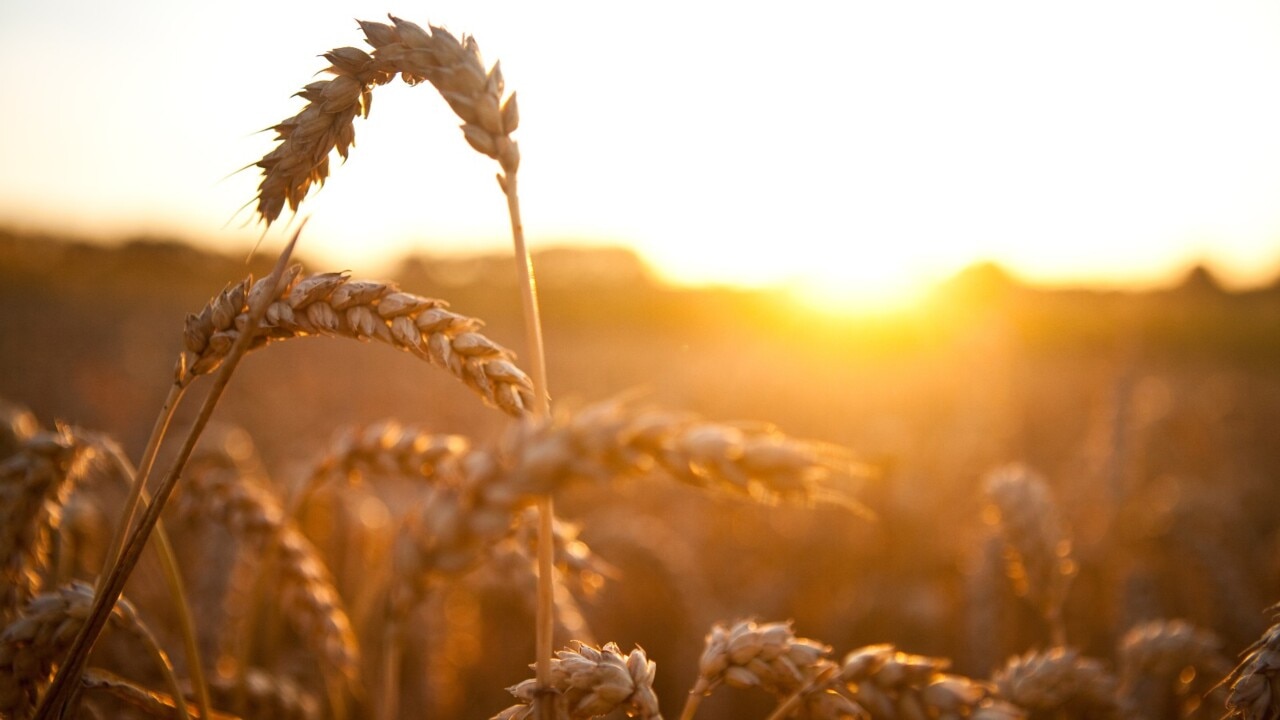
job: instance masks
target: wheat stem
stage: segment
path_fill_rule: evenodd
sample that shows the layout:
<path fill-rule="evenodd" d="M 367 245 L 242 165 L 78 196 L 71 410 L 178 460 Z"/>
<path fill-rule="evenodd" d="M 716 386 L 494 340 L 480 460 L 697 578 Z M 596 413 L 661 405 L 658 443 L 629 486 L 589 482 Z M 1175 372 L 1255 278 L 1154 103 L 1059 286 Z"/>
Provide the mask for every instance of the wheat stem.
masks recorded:
<path fill-rule="evenodd" d="M 544 345 L 532 261 L 525 242 L 517 189 L 517 170 L 513 167 L 497 178 L 507 200 L 525 323 L 526 340 L 534 397 L 531 410 L 536 420 L 544 419 L 550 414 Z M 554 562 L 554 502 L 549 494 L 538 500 L 537 601 L 535 639 L 536 664 L 535 675 L 539 688 L 550 688 L 555 618 L 553 566 Z M 551 720 L 551 703 L 539 703 L 539 716 Z"/>
<path fill-rule="evenodd" d="M 70 694 L 78 685 L 90 652 L 122 592 L 125 583 L 139 559 L 151 532 L 160 518 L 160 514 L 239 362 L 250 348 L 258 327 L 283 276 L 305 220 L 284 249 L 263 286 L 263 292 L 252 295 L 246 328 L 236 339 L 205 400 L 173 463 L 138 525 L 129 535 L 117 560 L 110 569 L 96 594 L 92 610 L 77 635 L 65 660 L 60 666 L 52 684 L 39 705 L 33 720 L 50 720 L 60 717 Z"/>
<path fill-rule="evenodd" d="M 104 567 L 113 567 L 118 560 L 124 539 L 132 524 L 159 447 L 171 422 L 177 407 L 185 393 L 186 387 L 175 382 L 170 389 L 157 417 L 138 467 L 134 474 L 132 486 L 121 517 L 113 531 L 105 557 Z M 104 575 L 99 577 L 97 590 L 101 591 Z"/>

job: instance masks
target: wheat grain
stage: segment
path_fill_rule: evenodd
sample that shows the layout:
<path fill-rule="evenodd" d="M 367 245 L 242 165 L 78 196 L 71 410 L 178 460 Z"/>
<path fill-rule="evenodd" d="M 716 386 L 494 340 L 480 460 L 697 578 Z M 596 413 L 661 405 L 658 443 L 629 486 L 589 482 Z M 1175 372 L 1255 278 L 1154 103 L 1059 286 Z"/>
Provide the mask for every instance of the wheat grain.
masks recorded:
<path fill-rule="evenodd" d="M 530 404 L 531 381 L 514 363 L 514 354 L 478 332 L 483 322 L 448 311 L 446 302 L 402 292 L 389 283 L 350 280 L 346 273 L 323 273 L 300 278 L 301 269 L 294 265 L 269 306 L 254 347 L 274 341 L 320 335 L 379 341 L 413 354 L 451 372 L 491 404 L 511 414 L 520 416 Z M 216 295 L 199 314 L 188 315 L 184 333 L 184 348 L 175 369 L 175 383 L 182 388 L 219 367 L 246 320 L 250 294 L 266 291 L 263 285 L 248 278 Z"/>
<path fill-rule="evenodd" d="M 269 225 L 279 217 L 286 204 L 294 212 L 314 184 L 322 184 L 328 175 L 330 154 L 335 150 L 345 160 L 355 139 L 353 122 L 357 115 L 368 117 L 374 87 L 388 83 L 399 74 L 410 86 L 425 80 L 433 84 L 463 121 L 464 138 L 478 151 L 496 159 L 507 173 L 513 173 L 519 165 L 519 149 L 510 136 L 519 123 L 515 93 L 505 97 L 501 70 L 497 63 L 486 72 L 476 41 L 467 35 L 460 41 L 442 27 L 429 26 L 429 30 L 393 16 L 391 25 L 365 21 L 359 23 L 373 51 L 372 55 L 353 47 L 338 48 L 323 55 L 331 64 L 325 71 L 335 77 L 310 83 L 297 94 L 307 102 L 302 111 L 272 127 L 280 144 L 255 164 L 263 173 L 256 202 L 258 216 Z"/>
<path fill-rule="evenodd" d="M 656 667 L 647 657 L 642 649 L 637 648 L 624 655 L 615 643 L 607 643 L 602 649 L 577 642 L 575 648 L 559 651 L 552 662 L 551 675 L 551 688 L 556 694 L 555 701 L 557 712 L 570 720 L 584 720 L 609 714 L 619 709 L 625 710 L 628 715 L 646 720 L 661 720 L 657 697 L 652 688 Z M 493 720 L 528 720 L 535 717 L 533 703 L 539 692 L 536 680 L 530 679 L 508 689 L 520 702 L 495 715 Z"/>

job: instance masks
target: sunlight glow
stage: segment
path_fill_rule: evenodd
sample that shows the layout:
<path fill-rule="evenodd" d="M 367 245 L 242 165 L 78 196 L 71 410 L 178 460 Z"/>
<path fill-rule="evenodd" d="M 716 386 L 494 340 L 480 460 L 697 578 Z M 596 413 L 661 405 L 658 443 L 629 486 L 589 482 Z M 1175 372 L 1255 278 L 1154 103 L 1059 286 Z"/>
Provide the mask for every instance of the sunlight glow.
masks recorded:
<path fill-rule="evenodd" d="M 755 285 L 786 284 L 829 305 L 894 305 L 979 260 L 993 260 L 1038 283 L 1155 283 L 1205 259 L 1230 283 L 1267 283 L 1280 263 L 1280 40 L 1280 6 L 1260 0 L 1086 0 L 1065 5 L 988 0 L 960 4 L 933 0 L 865 4 L 792 3 L 769 14 L 659 0 L 640 9 L 564 3 L 483 5 L 441 0 L 426 18 L 415 8 L 389 8 L 419 22 L 437 22 L 478 37 L 489 62 L 502 59 L 508 86 L 520 93 L 523 217 L 532 248 L 582 241 L 628 244 L 672 281 Z M 138 0 L 106 6 L 68 0 L 84 13 L 5 8 L 0 30 L 0 78 L 24 87 L 23 113 L 10 113 L 0 144 L 0 222 L 41 223 L 105 234 L 178 233 L 223 246 L 252 244 L 258 231 L 237 208 L 256 194 L 256 172 L 233 172 L 272 148 L 270 133 L 256 133 L 300 109 L 292 94 L 322 67 L 318 52 L 361 41 L 350 17 L 381 18 L 388 8 L 374 1 L 264 4 L 241 1 L 199 7 Z M 495 165 L 467 148 L 448 109 L 432 91 L 398 84 L 377 90 L 372 117 L 356 122 L 357 148 L 302 209 L 311 217 L 302 252 L 332 266 L 382 272 L 406 252 L 494 251 L 509 247 L 503 200 L 493 180 Z M 29 84 L 21 69 L 32 55 L 48 59 L 42 71 L 61 82 Z M 157 69 L 140 54 L 117 49 L 143 45 L 169 59 Z M 76 65 L 89 52 L 109 86 Z M 207 29 L 199 34 L 164 33 L 150 24 Z M 45 46 L 46 40 L 73 44 L 77 53 Z"/>

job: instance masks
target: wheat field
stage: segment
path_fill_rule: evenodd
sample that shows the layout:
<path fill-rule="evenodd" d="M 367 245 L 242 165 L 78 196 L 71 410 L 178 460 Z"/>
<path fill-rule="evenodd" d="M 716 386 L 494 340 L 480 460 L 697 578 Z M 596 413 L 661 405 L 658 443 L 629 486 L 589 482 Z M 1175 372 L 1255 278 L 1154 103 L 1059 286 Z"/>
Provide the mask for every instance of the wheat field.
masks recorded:
<path fill-rule="evenodd" d="M 303 110 L 273 127 L 279 145 L 261 160 L 256 212 L 266 226 L 301 208 L 336 153 L 347 159 L 374 92 L 394 81 L 431 86 L 460 118 L 463 140 L 498 164 L 518 259 L 409 260 L 394 282 L 313 269 L 284 252 L 251 264 L 154 241 L 111 250 L 9 233 L 0 239 L 0 397 L 0 558 L 0 713 L 3 717 L 474 718 L 1049 718 L 1276 718 L 1280 639 L 1267 607 L 1278 598 L 1276 503 L 1280 293 L 1226 294 L 1200 274 L 1172 291 L 1141 294 L 1048 292 L 1026 288 L 992 268 L 979 268 L 942 290 L 928 313 L 862 322 L 805 314 L 775 294 L 665 289 L 626 254 L 549 252 L 533 258 L 541 297 L 534 297 L 518 207 L 517 101 L 472 38 L 398 19 L 359 22 L 365 45 L 326 52 L 327 75 L 302 89 Z"/>

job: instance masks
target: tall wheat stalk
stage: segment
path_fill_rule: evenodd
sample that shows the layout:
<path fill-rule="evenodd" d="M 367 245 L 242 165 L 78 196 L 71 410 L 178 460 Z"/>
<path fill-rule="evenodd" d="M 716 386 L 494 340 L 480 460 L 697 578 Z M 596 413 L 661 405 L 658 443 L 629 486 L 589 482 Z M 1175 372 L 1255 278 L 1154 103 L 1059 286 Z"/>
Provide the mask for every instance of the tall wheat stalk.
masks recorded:
<path fill-rule="evenodd" d="M 507 201 L 524 317 L 534 399 L 530 410 L 536 420 L 549 416 L 545 357 L 532 262 L 525 241 L 517 189 L 520 154 L 512 135 L 520 120 L 515 94 L 507 95 L 499 63 L 486 70 L 476 41 L 468 35 L 460 40 L 440 26 L 422 26 L 391 16 L 391 24 L 363 21 L 359 24 L 373 53 L 350 47 L 338 48 L 325 54 L 333 78 L 312 83 L 299 93 L 308 103 L 300 113 L 275 126 L 280 145 L 256 164 L 264 171 L 257 201 L 257 213 L 267 225 L 276 220 L 286 204 L 295 211 L 312 186 L 327 178 L 331 150 L 345 158 L 354 142 L 353 119 L 370 111 L 373 87 L 390 82 L 397 74 L 412 86 L 424 80 L 432 84 L 461 119 L 464 137 L 474 149 L 498 161 L 502 171 L 496 176 Z M 537 678 L 540 688 L 550 688 L 554 615 L 553 548 L 553 503 L 549 496 L 539 501 L 538 582 L 536 625 Z"/>

